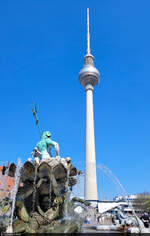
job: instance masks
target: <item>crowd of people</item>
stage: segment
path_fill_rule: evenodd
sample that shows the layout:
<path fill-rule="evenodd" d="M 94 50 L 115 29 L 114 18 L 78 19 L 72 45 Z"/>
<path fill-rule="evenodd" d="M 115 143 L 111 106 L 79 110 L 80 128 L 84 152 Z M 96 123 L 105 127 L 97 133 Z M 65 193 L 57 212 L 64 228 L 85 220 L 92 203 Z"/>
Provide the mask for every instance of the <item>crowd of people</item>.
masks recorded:
<path fill-rule="evenodd" d="M 89 216 L 89 214 L 85 219 L 85 224 L 89 224 L 93 223 L 93 222 L 97 224 L 101 224 L 102 222 L 101 223 L 102 217 L 102 215 L 99 215 L 93 214 L 93 216 Z M 145 212 L 140 215 L 139 216 L 139 217 L 143 223 L 145 227 L 146 228 L 150 228 L 150 214 L 149 214 Z"/>
<path fill-rule="evenodd" d="M 148 228 L 149 228 L 150 224 L 150 218 L 149 214 L 145 212 L 145 213 L 142 214 L 140 218 L 144 224 L 145 227 Z"/>

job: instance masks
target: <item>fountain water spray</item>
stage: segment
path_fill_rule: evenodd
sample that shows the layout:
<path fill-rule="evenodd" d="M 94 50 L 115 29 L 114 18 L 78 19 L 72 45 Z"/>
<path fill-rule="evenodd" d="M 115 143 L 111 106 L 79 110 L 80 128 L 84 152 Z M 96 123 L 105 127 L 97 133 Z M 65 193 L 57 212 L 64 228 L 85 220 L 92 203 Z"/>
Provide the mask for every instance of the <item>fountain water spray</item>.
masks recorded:
<path fill-rule="evenodd" d="M 37 165 L 35 165 L 35 173 L 33 186 L 34 190 L 33 191 L 33 197 L 32 208 L 33 213 L 35 209 L 36 193 L 36 186 L 37 172 Z"/>
<path fill-rule="evenodd" d="M 127 193 L 125 189 L 122 184 L 121 184 L 119 180 L 113 173 L 109 168 L 102 164 L 98 164 L 100 165 L 97 165 L 98 170 L 99 169 L 109 177 L 115 185 L 119 186 L 120 189 L 123 195 L 123 196 L 127 196 Z"/>
<path fill-rule="evenodd" d="M 123 196 L 128 196 L 128 195 L 125 189 L 122 184 L 121 184 L 119 180 L 108 167 L 104 166 L 106 165 L 99 164 L 98 166 L 97 164 L 97 168 L 98 168 L 104 172 L 107 176 L 111 177 L 112 181 L 116 184 L 118 184 L 123 194 Z M 141 232 L 141 227 L 138 216 L 137 216 L 130 200 L 129 199 L 129 198 L 126 199 L 125 197 L 125 199 L 130 207 L 135 218 L 137 222 L 137 224 L 139 228 L 140 234 Z"/>
<path fill-rule="evenodd" d="M 19 185 L 20 177 L 21 164 L 21 160 L 22 159 L 18 158 L 18 161 L 15 174 L 15 181 L 14 188 L 12 194 L 12 205 L 11 216 L 10 225 L 7 230 L 6 232 L 8 233 L 12 233 L 13 231 L 12 225 L 13 223 L 13 218 L 15 207 L 16 197 Z"/>
<path fill-rule="evenodd" d="M 49 208 L 51 208 L 51 202 L 52 198 L 51 200 L 52 194 L 52 173 L 50 173 L 49 178 L 49 182 L 50 180 L 49 185 Z"/>
<path fill-rule="evenodd" d="M 70 196 L 69 183 L 70 169 L 70 164 L 68 164 L 67 173 L 66 189 L 65 199 L 64 208 L 64 218 L 68 218 L 69 216 L 69 208 L 68 210 L 69 206 Z"/>

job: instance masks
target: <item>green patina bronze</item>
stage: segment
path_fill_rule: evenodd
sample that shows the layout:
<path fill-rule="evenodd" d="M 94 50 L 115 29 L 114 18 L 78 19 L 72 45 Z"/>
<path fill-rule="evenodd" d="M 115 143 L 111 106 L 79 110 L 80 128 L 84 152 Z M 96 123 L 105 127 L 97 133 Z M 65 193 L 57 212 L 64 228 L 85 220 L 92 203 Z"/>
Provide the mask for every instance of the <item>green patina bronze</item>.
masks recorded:
<path fill-rule="evenodd" d="M 48 131 L 46 131 L 42 132 L 39 124 L 39 120 L 37 114 L 37 109 L 35 105 L 34 104 L 33 102 L 32 109 L 33 115 L 35 118 L 37 127 L 38 127 L 39 132 L 41 140 L 38 142 L 33 152 L 33 156 L 36 157 L 38 157 L 40 160 L 46 158 L 51 157 L 51 152 L 50 154 L 51 147 L 54 147 L 56 152 L 56 156 L 59 156 L 59 147 L 58 143 L 54 142 L 51 138 L 51 133 Z"/>
<path fill-rule="evenodd" d="M 38 151 L 41 153 L 41 159 L 43 159 L 45 154 L 46 154 L 47 151 L 50 155 L 50 153 L 49 152 L 51 147 L 53 146 L 54 147 L 56 146 L 56 142 L 52 141 L 51 137 L 51 133 L 49 131 L 45 131 L 45 133 L 44 131 L 41 137 L 41 140 L 38 142 L 36 146 Z"/>

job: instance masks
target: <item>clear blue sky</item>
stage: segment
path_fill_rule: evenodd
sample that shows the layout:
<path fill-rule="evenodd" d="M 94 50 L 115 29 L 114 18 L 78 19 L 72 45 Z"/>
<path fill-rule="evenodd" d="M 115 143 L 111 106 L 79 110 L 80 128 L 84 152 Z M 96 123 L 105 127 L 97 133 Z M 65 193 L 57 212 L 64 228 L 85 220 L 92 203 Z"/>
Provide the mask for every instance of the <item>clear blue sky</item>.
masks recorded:
<path fill-rule="evenodd" d="M 50 130 L 55 141 L 59 142 L 62 156 L 71 156 L 74 163 L 82 169 L 84 165 L 85 111 L 85 93 L 78 80 L 78 74 L 83 65 L 83 58 L 86 48 L 86 8 L 90 7 L 91 46 L 92 52 L 95 57 L 95 64 L 101 74 L 101 81 L 94 91 L 96 154 L 97 164 L 102 163 L 111 169 L 129 193 L 136 193 L 150 190 L 149 184 L 150 156 L 150 31 L 149 27 L 150 17 L 150 0 L 128 0 L 124 1 L 118 0 L 95 0 L 89 1 L 57 0 L 53 1 L 47 0 L 0 0 L 0 29 L 1 33 L 0 42 L 0 124 L 0 160 L 16 161 L 19 156 L 23 162 L 28 158 L 35 144 L 40 140 L 30 106 L 33 100 L 37 105 L 40 124 L 43 130 Z M 99 198 L 112 197 L 116 190 L 114 185 L 105 177 L 98 171 L 98 178 Z"/>

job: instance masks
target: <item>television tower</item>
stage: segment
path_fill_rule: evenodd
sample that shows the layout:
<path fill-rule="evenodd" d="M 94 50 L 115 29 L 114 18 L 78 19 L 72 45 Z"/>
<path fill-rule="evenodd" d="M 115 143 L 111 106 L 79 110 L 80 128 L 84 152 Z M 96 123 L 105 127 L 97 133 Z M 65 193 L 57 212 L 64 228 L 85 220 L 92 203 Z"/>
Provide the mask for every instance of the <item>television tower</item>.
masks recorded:
<path fill-rule="evenodd" d="M 99 82 L 100 75 L 99 71 L 95 68 L 94 63 L 94 57 L 91 53 L 90 46 L 90 42 L 89 21 L 89 8 L 87 8 L 87 52 L 84 58 L 84 66 L 82 70 L 80 71 L 79 76 L 79 80 L 81 84 L 84 88 L 86 93 L 86 133 L 85 154 L 85 185 L 84 196 L 86 200 L 98 200 L 97 185 L 96 168 L 95 147 L 94 125 L 93 103 L 93 94 L 94 86 L 98 84 Z"/>

